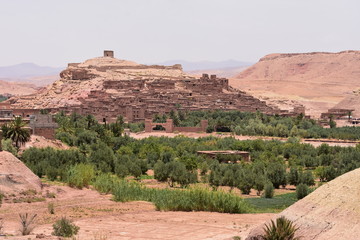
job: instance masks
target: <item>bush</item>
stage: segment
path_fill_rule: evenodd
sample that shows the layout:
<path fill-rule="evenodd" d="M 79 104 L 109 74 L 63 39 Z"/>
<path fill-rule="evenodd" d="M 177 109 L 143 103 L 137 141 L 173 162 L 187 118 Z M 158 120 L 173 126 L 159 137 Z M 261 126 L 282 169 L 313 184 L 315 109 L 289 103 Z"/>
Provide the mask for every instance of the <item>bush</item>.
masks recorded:
<path fill-rule="evenodd" d="M 77 234 L 80 228 L 74 224 L 69 220 L 63 217 L 59 220 L 53 225 L 53 231 L 52 235 L 63 237 L 71 237 Z"/>
<path fill-rule="evenodd" d="M 107 194 L 111 192 L 114 186 L 116 180 L 114 178 L 111 174 L 107 173 L 103 173 L 98 176 L 97 176 L 93 182 L 93 185 L 95 189 L 101 193 Z"/>
<path fill-rule="evenodd" d="M 88 187 L 91 181 L 95 176 L 95 171 L 93 166 L 89 164 L 85 164 L 81 163 L 70 168 L 67 173 L 67 181 L 70 187 L 75 187 L 81 189 L 84 187 Z"/>
<path fill-rule="evenodd" d="M 50 202 L 49 204 L 48 202 L 48 212 L 51 214 L 55 214 L 55 212 L 54 203 Z"/>
<path fill-rule="evenodd" d="M 303 198 L 308 195 L 309 191 L 309 189 L 307 185 L 305 184 L 299 184 L 296 189 L 296 193 L 297 197 L 299 200 Z"/>
<path fill-rule="evenodd" d="M 272 183 L 270 182 L 266 184 L 265 183 L 264 192 L 264 197 L 267 198 L 273 198 L 274 194 L 274 187 Z"/>
<path fill-rule="evenodd" d="M 298 229 L 293 223 L 293 222 L 289 220 L 282 216 L 282 217 L 276 219 L 276 224 L 272 219 L 270 224 L 269 225 L 265 225 L 264 230 L 265 234 L 260 238 L 263 240 L 297 240 L 301 239 L 299 237 L 295 237 L 295 234 Z"/>
<path fill-rule="evenodd" d="M 33 214 L 31 215 L 27 213 L 23 214 L 19 213 L 20 221 L 21 226 L 20 231 L 23 236 L 28 235 L 31 233 L 34 228 L 34 223 L 35 219 L 37 216 L 37 214 Z"/>
<path fill-rule="evenodd" d="M 0 192 L 0 207 L 1 207 L 4 196 L 2 192 Z"/>
<path fill-rule="evenodd" d="M 7 151 L 11 153 L 15 156 L 17 156 L 17 150 L 13 145 L 11 139 L 2 139 L 1 142 L 2 150 Z"/>

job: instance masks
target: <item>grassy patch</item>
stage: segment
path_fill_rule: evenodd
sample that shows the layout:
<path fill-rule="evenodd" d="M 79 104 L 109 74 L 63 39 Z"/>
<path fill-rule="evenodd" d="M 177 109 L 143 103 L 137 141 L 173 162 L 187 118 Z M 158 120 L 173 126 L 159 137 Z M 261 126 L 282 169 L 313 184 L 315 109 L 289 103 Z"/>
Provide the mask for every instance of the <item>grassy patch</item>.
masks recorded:
<path fill-rule="evenodd" d="M 140 180 L 150 179 L 154 179 L 154 176 L 146 175 L 141 175 L 140 178 Z"/>
<path fill-rule="evenodd" d="M 271 198 L 248 198 L 244 200 L 253 208 L 256 213 L 276 213 L 281 211 L 295 203 L 297 200 L 296 193 L 288 193 L 284 194 L 278 195 Z"/>
<path fill-rule="evenodd" d="M 27 203 L 42 202 L 46 200 L 45 198 L 41 197 L 27 197 L 25 198 L 19 198 L 13 199 L 13 203 L 21 203 L 25 202 Z"/>
<path fill-rule="evenodd" d="M 197 188 L 182 190 L 178 189 L 174 190 L 166 189 L 151 189 L 134 182 L 120 181 L 116 183 L 112 192 L 114 196 L 114 200 L 122 202 L 135 201 L 144 201 L 153 202 L 158 210 L 171 211 L 204 211 L 226 213 L 248 213 L 252 211 L 248 204 L 240 197 L 226 192 L 218 191 L 212 191 L 208 189 L 201 188 Z"/>

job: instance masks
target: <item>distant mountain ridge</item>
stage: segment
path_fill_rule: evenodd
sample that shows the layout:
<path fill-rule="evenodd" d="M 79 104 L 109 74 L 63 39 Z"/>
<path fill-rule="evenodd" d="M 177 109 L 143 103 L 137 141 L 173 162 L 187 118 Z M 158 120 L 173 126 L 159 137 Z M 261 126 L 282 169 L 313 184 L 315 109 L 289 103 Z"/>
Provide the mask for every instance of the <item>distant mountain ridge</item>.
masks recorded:
<path fill-rule="evenodd" d="M 3 79 L 15 78 L 18 79 L 34 77 L 52 75 L 59 74 L 64 68 L 49 67 L 45 66 L 40 66 L 36 64 L 32 63 L 20 63 L 22 64 L 18 64 L 9 66 L 4 66 L 0 67 L 0 78 Z"/>
<path fill-rule="evenodd" d="M 237 68 L 241 67 L 245 67 L 249 66 L 253 64 L 252 62 L 239 61 L 235 60 L 215 61 L 196 61 L 196 62 L 181 60 L 171 60 L 163 62 L 156 64 L 161 65 L 168 65 L 181 64 L 185 72 L 195 71 L 202 70 L 223 69 Z"/>
<path fill-rule="evenodd" d="M 40 66 L 36 64 L 32 63 L 22 63 L 18 64 L 9 66 L 4 66 L 0 67 L 0 80 L 8 82 L 17 82 L 18 84 L 23 83 L 28 84 L 33 84 L 39 87 L 42 87 L 51 84 L 59 78 L 59 74 L 64 68 L 58 67 L 60 68 L 54 67 Z"/>

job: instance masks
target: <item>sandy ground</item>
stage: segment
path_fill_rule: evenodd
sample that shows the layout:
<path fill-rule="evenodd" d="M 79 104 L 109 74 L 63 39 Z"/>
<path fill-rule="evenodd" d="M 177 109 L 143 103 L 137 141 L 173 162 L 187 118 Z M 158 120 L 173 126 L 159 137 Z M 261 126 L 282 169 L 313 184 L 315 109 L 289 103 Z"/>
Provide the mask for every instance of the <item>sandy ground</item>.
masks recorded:
<path fill-rule="evenodd" d="M 24 150 L 33 147 L 40 148 L 53 147 L 51 148 L 61 149 L 65 150 L 71 148 L 59 140 L 55 140 L 47 139 L 44 137 L 43 136 L 31 135 L 30 140 L 31 141 L 26 142 L 24 146 L 21 147 L 21 150 Z"/>
<path fill-rule="evenodd" d="M 46 186 L 43 191 L 48 191 L 56 194 L 56 198 L 52 199 L 47 198 L 45 202 L 27 203 L 4 203 L 0 209 L 0 218 L 4 219 L 4 233 L 13 236 L 0 237 L 0 239 L 9 239 L 20 240 L 35 239 L 36 234 L 44 234 L 46 239 L 58 239 L 51 236 L 52 228 L 52 224 L 58 219 L 63 216 L 73 220 L 80 228 L 78 236 L 78 240 L 117 239 L 200 239 L 231 239 L 235 236 L 245 237 L 251 228 L 271 218 L 275 214 L 228 214 L 201 212 L 164 212 L 156 211 L 152 203 L 144 202 L 117 203 L 110 200 L 111 195 L 101 195 L 95 191 L 88 189 L 78 190 L 70 188 L 66 186 Z M 32 235 L 24 237 L 19 236 L 19 213 L 27 213 L 38 213 L 36 226 L 33 231 Z M 55 214 L 50 214 L 47 209 L 49 201 L 55 203 Z"/>
<path fill-rule="evenodd" d="M 272 137 L 256 136 L 240 136 L 234 135 L 230 133 L 192 133 L 188 132 L 174 133 L 167 133 L 163 131 L 156 131 L 154 132 L 150 132 L 130 133 L 130 136 L 136 139 L 141 139 L 146 138 L 151 136 L 158 137 L 175 137 L 180 135 L 192 138 L 198 138 L 211 136 L 218 137 L 234 137 L 239 140 L 254 140 L 258 139 L 267 140 L 274 140 L 287 141 L 287 138 Z M 316 147 L 324 143 L 328 144 L 330 146 L 334 146 L 351 147 L 356 146 L 356 144 L 360 143 L 359 141 L 344 141 L 333 139 L 304 139 L 300 142 L 310 144 Z"/>

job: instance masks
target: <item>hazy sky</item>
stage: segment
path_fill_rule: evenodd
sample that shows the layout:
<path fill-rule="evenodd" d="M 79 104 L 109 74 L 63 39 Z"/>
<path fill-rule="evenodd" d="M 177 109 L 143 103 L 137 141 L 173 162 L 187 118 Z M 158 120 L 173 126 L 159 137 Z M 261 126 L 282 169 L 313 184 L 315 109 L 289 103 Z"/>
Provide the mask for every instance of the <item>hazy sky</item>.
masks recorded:
<path fill-rule="evenodd" d="M 216 61 L 231 59 L 254 62 L 266 54 L 278 52 L 295 52 L 360 50 L 360 0 L 354 0 L 0 0 L 0 66 L 29 62 L 47 66 L 64 66 L 69 62 L 80 62 L 92 57 L 101 56 L 104 49 L 113 49 L 117 58 L 132 60 L 142 63 L 153 63 L 176 59 L 195 61 L 205 60 Z"/>

